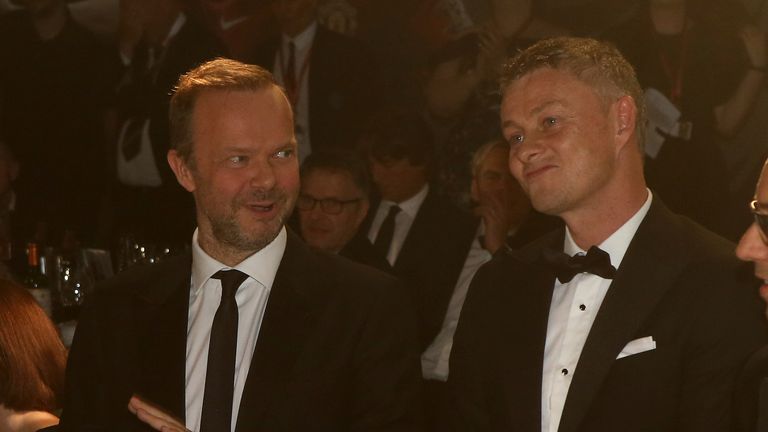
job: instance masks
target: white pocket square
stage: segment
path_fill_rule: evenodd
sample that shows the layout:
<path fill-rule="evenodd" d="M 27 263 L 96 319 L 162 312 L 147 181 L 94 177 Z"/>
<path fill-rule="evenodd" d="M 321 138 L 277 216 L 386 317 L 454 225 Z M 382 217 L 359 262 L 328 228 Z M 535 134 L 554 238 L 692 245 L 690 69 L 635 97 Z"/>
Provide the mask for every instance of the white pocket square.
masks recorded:
<path fill-rule="evenodd" d="M 616 359 L 620 359 L 626 357 L 652 350 L 656 348 L 656 343 L 651 335 L 646 337 L 641 338 L 628 342 L 619 354 Z"/>

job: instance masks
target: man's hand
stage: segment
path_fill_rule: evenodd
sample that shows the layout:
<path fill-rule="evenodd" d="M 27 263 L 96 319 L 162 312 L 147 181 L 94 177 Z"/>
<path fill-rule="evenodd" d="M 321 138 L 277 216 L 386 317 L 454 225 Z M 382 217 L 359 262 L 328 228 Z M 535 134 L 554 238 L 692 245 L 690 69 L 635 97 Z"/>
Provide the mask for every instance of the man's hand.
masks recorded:
<path fill-rule="evenodd" d="M 156 430 L 167 432 L 190 432 L 180 421 L 171 415 L 165 412 L 160 408 L 145 401 L 134 395 L 129 402 L 128 407 L 129 411 L 135 415 L 143 422 L 149 425 Z"/>
<path fill-rule="evenodd" d="M 476 215 L 482 218 L 485 228 L 483 247 L 493 254 L 506 243 L 508 233 L 513 221 L 511 212 L 510 197 L 506 194 L 490 194 L 480 197 L 481 204 L 474 211 Z"/>
<path fill-rule="evenodd" d="M 767 55 L 766 37 L 765 33 L 755 26 L 746 26 L 739 34 L 749 58 L 752 67 L 765 68 L 768 62 Z"/>

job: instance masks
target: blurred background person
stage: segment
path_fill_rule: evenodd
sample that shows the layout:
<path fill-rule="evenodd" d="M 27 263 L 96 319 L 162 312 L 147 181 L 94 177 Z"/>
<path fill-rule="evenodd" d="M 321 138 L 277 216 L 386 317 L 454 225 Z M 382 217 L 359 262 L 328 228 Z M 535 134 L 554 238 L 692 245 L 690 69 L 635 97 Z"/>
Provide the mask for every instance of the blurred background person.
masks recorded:
<path fill-rule="evenodd" d="M 363 133 L 361 142 L 378 195 L 362 229 L 377 250 L 394 268 L 394 274 L 402 280 L 410 290 L 419 313 L 422 350 L 432 341 L 439 330 L 452 292 L 461 271 L 468 246 L 472 241 L 476 230 L 476 224 L 472 215 L 461 210 L 440 194 L 431 183 L 435 166 L 434 141 L 428 126 L 416 112 L 404 110 L 383 111 L 376 116 Z"/>
<path fill-rule="evenodd" d="M 109 82 L 108 51 L 106 45 L 73 19 L 66 0 L 12 0 L 19 9 L 0 15 L 0 129 L 8 145 L 25 168 L 19 175 L 16 187 L 34 209 L 30 216 L 54 227 L 50 237 L 44 241 L 54 244 L 59 242 L 65 230 L 74 230 L 82 239 L 92 239 L 95 233 L 97 209 L 103 190 L 103 146 L 101 118 Z"/>
<path fill-rule="evenodd" d="M 55 414 L 60 407 L 60 399 L 64 389 L 64 371 L 66 359 L 66 351 L 53 324 L 38 305 L 30 293 L 23 287 L 7 280 L 0 280 L 0 430 L 7 432 L 33 432 L 59 423 Z"/>
<path fill-rule="evenodd" d="M 365 235 L 359 233 L 359 228 L 368 213 L 369 205 L 370 181 L 365 165 L 359 160 L 344 153 L 312 153 L 305 160 L 301 167 L 301 188 L 296 207 L 297 211 L 301 236 L 310 247 L 330 253 L 344 256 L 350 259 L 389 272 L 393 269 L 377 251 Z"/>
<path fill-rule="evenodd" d="M 740 2 L 725 0 L 714 1 L 692 0 L 648 0 L 640 3 L 632 18 L 619 24 L 604 35 L 607 40 L 614 42 L 635 68 L 641 85 L 645 90 L 650 113 L 671 112 L 663 116 L 675 126 L 668 127 L 657 120 L 658 114 L 649 116 L 652 122 L 645 143 L 646 158 L 645 172 L 649 187 L 670 205 L 671 210 L 691 218 L 717 233 L 733 239 L 738 237 L 741 228 L 732 229 L 734 215 L 741 207 L 734 204 L 729 190 L 725 159 L 718 145 L 718 136 L 731 136 L 738 131 L 750 112 L 762 85 L 768 64 L 765 33 L 750 23 Z"/>
<path fill-rule="evenodd" d="M 194 213 L 191 199 L 176 182 L 166 159 L 169 146 L 168 106 L 172 90 L 180 75 L 205 61 L 224 54 L 219 41 L 188 11 L 184 0 L 120 0 L 120 20 L 117 39 L 121 76 L 114 92 L 114 98 L 108 118 L 108 127 L 110 135 L 110 166 L 112 170 L 112 186 L 106 206 L 107 224 L 102 235 L 113 240 L 122 235 L 131 234 L 142 240 L 174 245 L 187 243 L 194 227 Z"/>
<path fill-rule="evenodd" d="M 362 125 L 377 102 L 376 68 L 371 55 L 359 41 L 327 29 L 317 22 L 318 0 L 270 0 L 271 8 L 280 31 L 257 49 L 250 61 L 273 72 L 278 82 L 284 87 L 294 109 L 294 119 L 300 159 L 313 152 L 334 149 L 349 149 L 353 148 Z"/>

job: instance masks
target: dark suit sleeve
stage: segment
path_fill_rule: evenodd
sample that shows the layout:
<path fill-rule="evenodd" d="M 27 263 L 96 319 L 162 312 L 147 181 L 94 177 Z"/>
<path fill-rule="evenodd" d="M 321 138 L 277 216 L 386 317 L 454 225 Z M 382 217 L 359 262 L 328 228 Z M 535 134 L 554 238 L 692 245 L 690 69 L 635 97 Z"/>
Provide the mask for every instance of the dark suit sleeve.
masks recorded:
<path fill-rule="evenodd" d="M 697 311 L 695 320 L 691 323 L 690 336 L 685 346 L 686 352 L 683 370 L 678 431 L 731 431 L 732 417 L 732 396 L 736 378 L 748 355 L 765 343 L 765 325 L 756 292 L 746 278 L 733 276 L 739 272 L 721 271 L 714 275 L 707 268 L 713 266 L 723 268 L 724 263 L 707 263 L 687 273 L 687 277 L 707 295 L 700 298 L 691 298 L 690 307 Z"/>
<path fill-rule="evenodd" d="M 415 314 L 402 287 L 392 279 L 387 278 L 391 285 L 370 292 L 378 294 L 378 298 L 373 302 L 361 334 L 354 355 L 355 376 L 352 401 L 353 401 L 351 431 L 414 431 L 421 430 L 421 378 Z M 370 287 L 359 287 L 364 290 Z"/>

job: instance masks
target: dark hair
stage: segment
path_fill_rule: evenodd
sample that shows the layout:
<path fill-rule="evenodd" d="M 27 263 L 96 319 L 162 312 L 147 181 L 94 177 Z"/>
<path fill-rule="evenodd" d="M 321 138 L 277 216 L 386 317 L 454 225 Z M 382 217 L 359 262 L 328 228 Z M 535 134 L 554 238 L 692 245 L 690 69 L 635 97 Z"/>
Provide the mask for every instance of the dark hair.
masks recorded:
<path fill-rule="evenodd" d="M 280 89 L 270 72 L 259 66 L 245 64 L 235 60 L 221 58 L 217 58 L 195 68 L 180 77 L 170 102 L 170 110 L 169 115 L 171 148 L 177 150 L 182 159 L 189 164 L 193 152 L 192 137 L 192 118 L 196 101 L 200 94 L 204 91 L 214 90 L 225 91 L 257 91 L 273 87 Z"/>
<path fill-rule="evenodd" d="M 518 54 L 505 64 L 500 81 L 502 93 L 509 84 L 538 69 L 549 68 L 569 73 L 592 87 L 607 107 L 621 97 L 627 95 L 633 98 L 637 111 L 635 130 L 639 148 L 643 148 L 646 123 L 646 111 L 643 92 L 632 66 L 615 47 L 607 43 L 588 38 L 560 37 L 540 41 Z"/>
<path fill-rule="evenodd" d="M 399 160 L 407 159 L 412 164 L 431 168 L 434 157 L 434 138 L 430 128 L 423 118 L 415 112 L 395 110 L 388 110 L 378 114 L 372 118 L 363 132 L 360 140 L 361 148 L 367 157 L 380 161 L 388 159 Z"/>
<path fill-rule="evenodd" d="M 47 411 L 52 413 L 59 407 L 64 385 L 64 372 L 66 360 L 66 351 L 53 324 L 30 293 L 22 286 L 7 280 L 0 280 L 0 403 L 10 409 L 18 411 Z"/>
<path fill-rule="evenodd" d="M 468 33 L 458 38 L 449 41 L 433 52 L 428 55 L 427 62 L 428 71 L 432 71 L 439 65 L 457 59 L 459 60 L 459 71 L 463 73 L 476 68 L 478 57 L 480 52 L 479 37 L 477 33 Z"/>
<path fill-rule="evenodd" d="M 348 174 L 358 188 L 367 199 L 371 189 L 371 180 L 365 164 L 357 157 L 351 154 L 338 152 L 317 152 L 309 154 L 302 164 L 300 172 L 302 180 L 313 171 L 322 170 L 334 173 L 344 173 Z"/>

